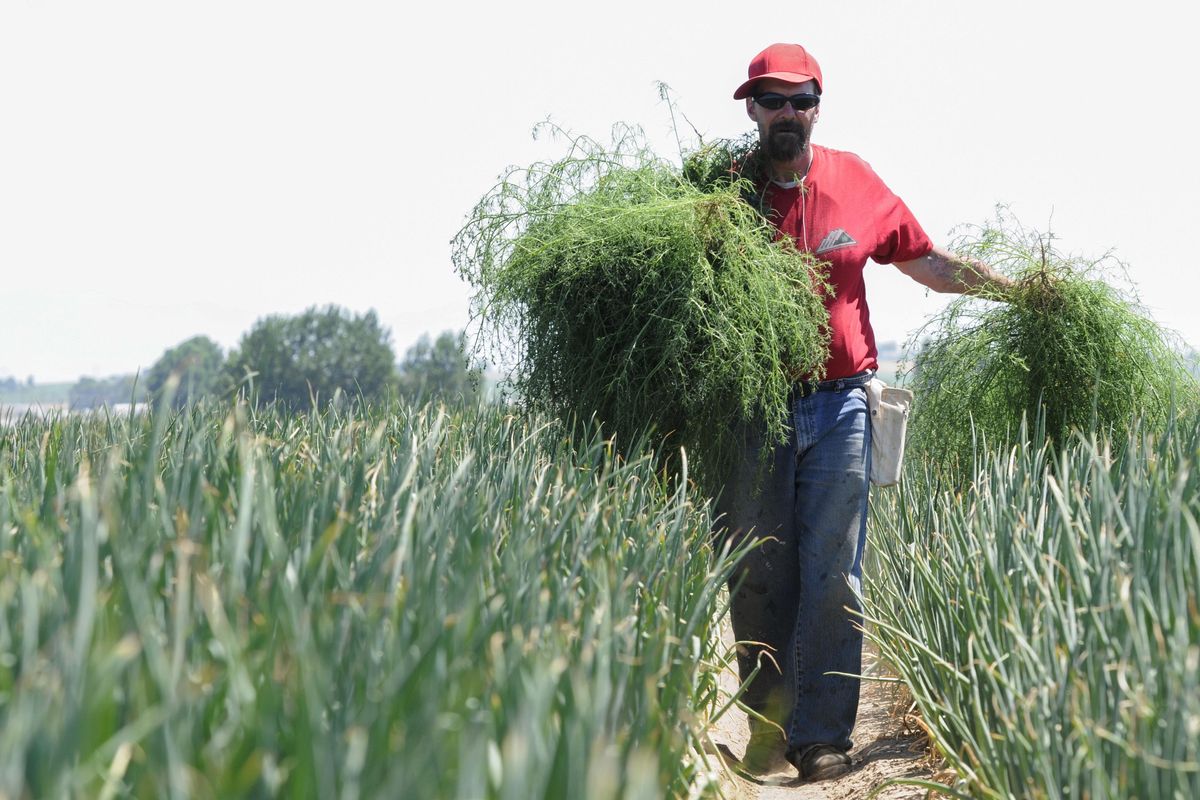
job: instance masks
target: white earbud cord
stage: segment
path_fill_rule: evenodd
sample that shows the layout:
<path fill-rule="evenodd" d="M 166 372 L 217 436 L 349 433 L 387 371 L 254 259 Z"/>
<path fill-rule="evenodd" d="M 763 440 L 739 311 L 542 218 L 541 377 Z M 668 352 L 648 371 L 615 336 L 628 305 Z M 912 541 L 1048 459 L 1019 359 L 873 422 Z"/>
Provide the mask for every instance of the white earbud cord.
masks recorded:
<path fill-rule="evenodd" d="M 806 252 L 811 252 L 807 239 L 807 223 L 806 218 L 807 214 L 806 203 L 807 188 L 805 182 L 815 159 L 815 152 L 812 152 L 808 165 L 804 173 L 795 180 L 787 182 L 772 178 L 771 182 L 784 189 L 798 187 L 800 191 L 801 208 L 800 229 L 802 246 Z"/>
<path fill-rule="evenodd" d="M 799 184 L 801 204 L 801 216 L 800 225 L 802 242 L 805 252 L 811 252 L 808 243 L 807 237 L 806 202 L 807 188 L 805 184 L 805 179 L 807 175 L 807 170 L 805 175 L 801 177 Z M 811 167 L 811 159 L 810 161 L 810 169 Z"/>

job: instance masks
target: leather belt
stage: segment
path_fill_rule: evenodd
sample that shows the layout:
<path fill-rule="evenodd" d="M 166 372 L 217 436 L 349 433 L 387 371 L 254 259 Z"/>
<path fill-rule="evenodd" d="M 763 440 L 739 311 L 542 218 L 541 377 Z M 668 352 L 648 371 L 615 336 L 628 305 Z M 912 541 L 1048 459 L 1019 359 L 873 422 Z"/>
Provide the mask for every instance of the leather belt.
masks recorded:
<path fill-rule="evenodd" d="M 792 399 L 801 399 L 822 391 L 838 391 L 865 386 L 875 375 L 875 370 L 868 369 L 847 377 L 818 381 L 799 381 L 792 385 L 791 393 Z"/>

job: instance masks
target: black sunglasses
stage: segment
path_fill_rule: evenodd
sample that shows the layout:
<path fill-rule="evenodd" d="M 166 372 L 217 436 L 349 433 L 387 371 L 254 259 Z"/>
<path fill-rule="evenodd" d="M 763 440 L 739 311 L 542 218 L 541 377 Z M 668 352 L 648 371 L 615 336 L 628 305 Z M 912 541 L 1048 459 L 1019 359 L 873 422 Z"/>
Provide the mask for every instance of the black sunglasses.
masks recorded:
<path fill-rule="evenodd" d="M 754 97 L 754 102 L 771 111 L 782 109 L 785 103 L 790 103 L 793 109 L 798 112 L 810 110 L 819 104 L 821 98 L 817 95 L 808 93 L 801 93 L 789 96 L 778 93 L 768 92 Z"/>

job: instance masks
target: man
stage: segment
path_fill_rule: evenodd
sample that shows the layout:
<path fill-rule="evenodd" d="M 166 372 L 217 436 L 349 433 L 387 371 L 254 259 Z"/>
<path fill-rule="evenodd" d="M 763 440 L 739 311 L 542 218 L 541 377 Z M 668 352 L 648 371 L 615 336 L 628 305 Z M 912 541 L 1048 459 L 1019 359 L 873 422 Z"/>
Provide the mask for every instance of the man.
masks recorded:
<path fill-rule="evenodd" d="M 759 669 L 744 698 L 749 706 L 770 722 L 751 719 L 751 742 L 743 763 L 753 771 L 768 772 L 787 758 L 807 781 L 831 778 L 850 770 L 851 739 L 859 698 L 859 680 L 834 673 L 854 675 L 861 671 L 862 634 L 850 609 L 858 612 L 870 473 L 870 428 L 864 384 L 875 374 L 877 353 L 865 296 L 863 269 L 868 258 L 896 268 L 937 292 L 963 292 L 984 287 L 1004 290 L 1011 281 L 980 263 L 964 261 L 933 244 L 909 210 L 858 156 L 809 143 L 819 117 L 823 80 L 817 61 L 799 44 L 773 44 L 751 60 L 747 80 L 734 92 L 758 127 L 764 209 L 781 234 L 829 264 L 831 349 L 821 382 L 799 382 L 793 393 L 791 442 L 767 454 L 768 470 L 761 469 L 762 436 L 751 433 L 742 465 L 734 470 L 716 506 L 723 524 L 736 537 L 752 535 L 762 538 L 731 581 L 733 631 L 741 645 L 738 664 L 744 682 Z"/>

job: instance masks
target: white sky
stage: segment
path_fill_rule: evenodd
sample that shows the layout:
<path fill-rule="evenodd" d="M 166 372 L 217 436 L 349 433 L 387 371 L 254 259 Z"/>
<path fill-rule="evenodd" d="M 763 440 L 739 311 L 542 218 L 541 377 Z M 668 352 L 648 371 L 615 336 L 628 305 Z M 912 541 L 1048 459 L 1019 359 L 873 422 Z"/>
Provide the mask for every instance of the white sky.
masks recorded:
<path fill-rule="evenodd" d="M 449 239 L 505 166 L 556 154 L 551 144 L 531 140 L 530 129 L 546 116 L 576 131 L 603 137 L 615 121 L 641 124 L 662 154 L 672 152 L 668 115 L 654 82 L 670 84 L 680 107 L 706 136 L 731 136 L 750 129 L 742 105 L 730 98 L 753 54 L 772 41 L 799 41 L 822 62 L 826 89 L 815 142 L 856 152 L 870 162 L 940 243 L 956 224 L 985 222 L 996 203 L 1007 203 L 1028 227 L 1053 226 L 1066 250 L 1095 255 L 1115 248 L 1157 318 L 1200 345 L 1200 315 L 1190 312 L 1200 286 L 1190 238 L 1200 217 L 1195 44 L 1200 14 L 1193 3 L 1032 2 L 801 2 L 754 7 L 727 2 L 507 2 L 477 8 L 457 3 L 423 4 L 414 12 L 398 2 L 43 2 L 0 0 L 0 374 L 49 381 L 128 372 L 151 365 L 166 348 L 199 333 L 231 348 L 258 317 L 328 303 L 379 312 L 399 355 L 421 335 L 465 325 L 470 292 L 449 267 Z M 868 266 L 868 296 L 879 341 L 901 340 L 943 302 L 889 267 Z"/>

